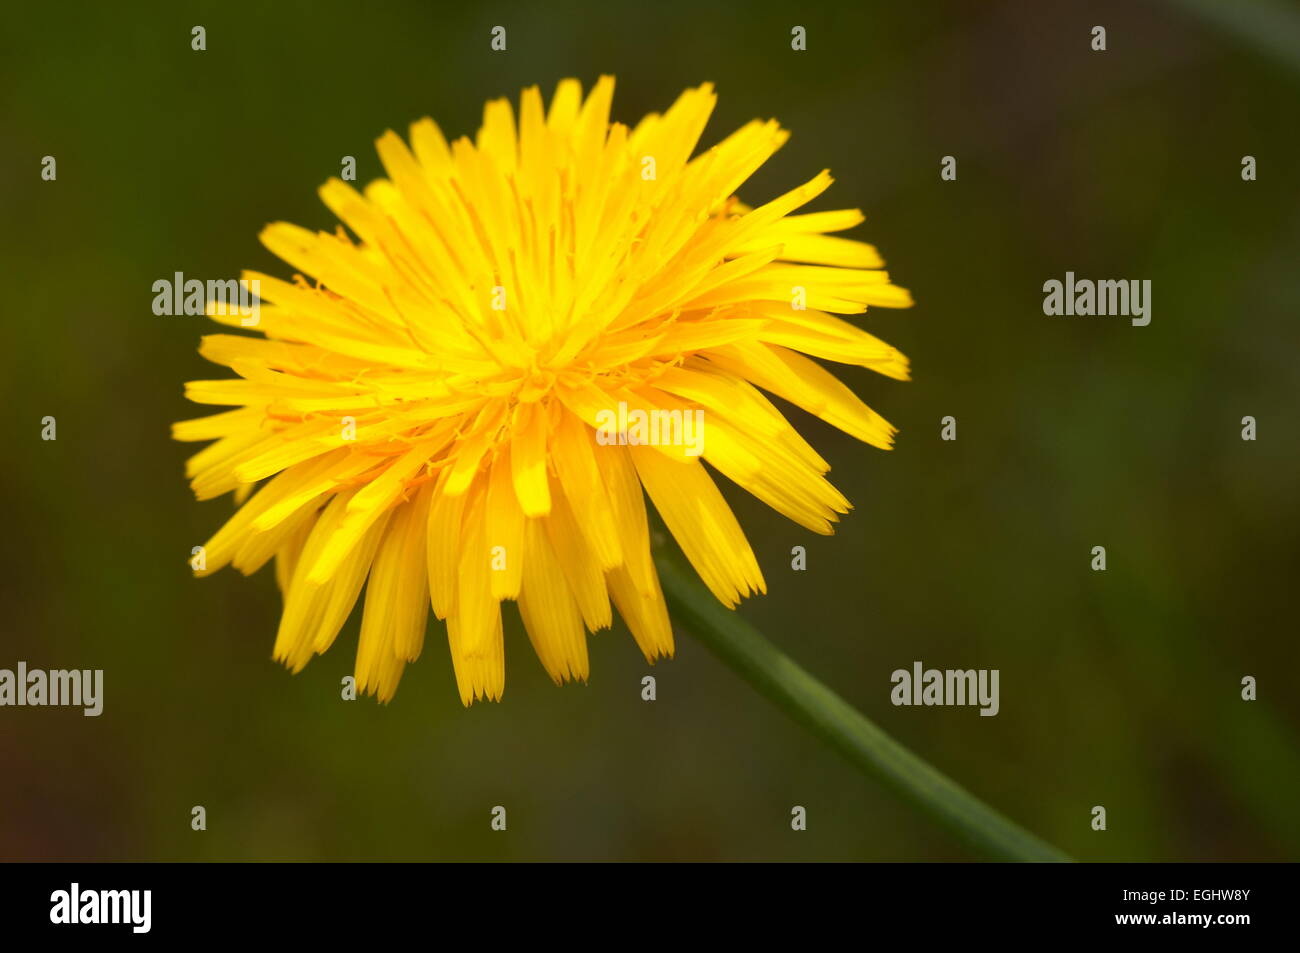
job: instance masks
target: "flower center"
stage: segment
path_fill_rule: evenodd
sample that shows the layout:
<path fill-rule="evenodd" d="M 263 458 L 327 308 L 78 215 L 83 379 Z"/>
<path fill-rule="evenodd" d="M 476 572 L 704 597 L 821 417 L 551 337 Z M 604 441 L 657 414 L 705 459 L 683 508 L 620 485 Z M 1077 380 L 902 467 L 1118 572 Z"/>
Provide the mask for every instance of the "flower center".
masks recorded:
<path fill-rule="evenodd" d="M 520 403 L 534 403 L 550 392 L 556 381 L 556 377 L 553 372 L 534 368 L 526 377 L 522 378 L 515 396 Z"/>

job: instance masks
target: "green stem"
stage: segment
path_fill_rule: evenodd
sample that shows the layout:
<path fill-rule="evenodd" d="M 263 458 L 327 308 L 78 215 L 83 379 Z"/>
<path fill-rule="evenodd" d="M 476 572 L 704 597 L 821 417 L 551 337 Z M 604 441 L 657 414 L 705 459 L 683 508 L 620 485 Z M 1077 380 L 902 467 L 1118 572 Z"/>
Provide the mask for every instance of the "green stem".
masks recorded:
<path fill-rule="evenodd" d="M 789 658 L 737 613 L 725 608 L 672 558 L 658 553 L 656 560 L 663 589 L 673 618 L 684 625 L 738 675 L 850 761 L 857 769 L 879 780 L 984 853 L 998 860 L 1070 862 L 1069 856 L 1020 827 L 903 747 L 841 698 Z"/>

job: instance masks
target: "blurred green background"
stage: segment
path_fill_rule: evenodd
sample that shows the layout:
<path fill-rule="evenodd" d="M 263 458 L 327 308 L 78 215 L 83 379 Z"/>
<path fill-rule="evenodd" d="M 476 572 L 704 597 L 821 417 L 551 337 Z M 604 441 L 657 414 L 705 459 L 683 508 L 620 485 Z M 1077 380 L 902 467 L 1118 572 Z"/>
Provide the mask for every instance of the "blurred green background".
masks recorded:
<path fill-rule="evenodd" d="M 679 630 L 677 659 L 657 665 L 658 701 L 639 698 L 646 666 L 623 627 L 593 637 L 591 685 L 553 688 L 512 616 L 504 702 L 460 707 L 439 622 L 390 707 L 338 697 L 356 648 L 355 616 L 331 651 L 294 678 L 269 659 L 280 603 L 271 573 L 190 579 L 187 557 L 230 513 L 231 501 L 194 502 L 168 424 L 203 412 L 181 399 L 183 381 L 223 374 L 195 354 L 206 319 L 153 315 L 151 283 L 170 276 L 229 277 L 246 267 L 290 273 L 255 241 L 267 221 L 334 227 L 314 189 L 355 155 L 360 185 L 382 174 L 372 140 L 429 114 L 452 136 L 476 131 L 484 100 L 569 76 L 617 75 L 614 118 L 630 123 L 705 79 L 721 93 L 706 146 L 753 117 L 778 117 L 794 137 L 740 194 L 759 203 L 830 167 L 838 182 L 815 208 L 863 207 L 868 222 L 851 234 L 879 245 L 916 308 L 870 313 L 864 324 L 910 356 L 915 379 L 905 385 L 850 368 L 842 376 L 902 431 L 895 452 L 882 454 L 792 410 L 856 508 L 833 539 L 817 538 L 726 485 L 767 576 L 770 591 L 742 609 L 767 635 L 905 744 L 1035 832 L 1084 860 L 1293 860 L 1300 856 L 1300 701 L 1294 608 L 1300 553 L 1297 434 L 1300 207 L 1296 185 L 1298 64 L 1285 34 L 1265 24 L 1268 50 L 1173 3 L 721 4 L 692 2 L 495 4 L 457 10 L 414 2 L 19 5 L 9 11 L 0 53 L 0 257 L 8 271 L 3 326 L 4 532 L 0 667 L 104 668 L 105 713 L 95 720 L 74 709 L 0 709 L 0 859 L 49 860 L 969 860 L 974 855 L 812 740 Z M 890 673 L 917 660 L 939 668 L 999 668 L 1002 712 L 890 706 Z M 1070 270 L 1081 277 L 1151 279 L 1153 322 L 1043 316 L 1041 284 Z M 1107 546 L 1108 572 L 1089 571 L 1091 546 Z M 507 26 L 508 52 L 490 52 L 489 29 Z M 489 830 L 492 806 L 508 807 L 509 832 Z M 1259 701 L 1240 700 L 1242 676 L 1258 677 Z M 41 156 L 57 157 L 58 181 L 40 181 Z M 958 181 L 940 181 L 941 156 L 957 157 Z M 208 831 L 190 830 L 191 805 L 207 807 Z M 1242 415 L 1259 419 L 1257 442 L 1240 440 Z M 793 545 L 808 547 L 808 571 L 790 571 Z M 939 440 L 942 416 L 958 418 L 958 441 Z M 794 804 L 808 808 L 808 831 L 789 830 Z M 807 27 L 807 52 L 789 50 L 793 25 Z M 1090 830 L 1092 806 L 1107 807 L 1108 831 Z M 1088 47 L 1094 24 L 1109 31 L 1104 54 Z M 39 439 L 43 416 L 58 418 L 57 442 Z M 1258 157 L 1259 181 L 1240 180 L 1246 154 Z M 193 25 L 206 26 L 207 51 L 190 50 Z"/>

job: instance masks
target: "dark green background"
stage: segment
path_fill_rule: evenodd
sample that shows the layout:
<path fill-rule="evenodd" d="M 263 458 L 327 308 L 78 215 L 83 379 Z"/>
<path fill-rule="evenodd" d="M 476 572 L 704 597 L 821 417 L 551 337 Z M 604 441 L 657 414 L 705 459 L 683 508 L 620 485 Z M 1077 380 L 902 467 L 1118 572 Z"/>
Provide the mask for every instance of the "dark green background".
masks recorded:
<path fill-rule="evenodd" d="M 1271 49 L 1173 4 L 718 4 L 692 2 L 485 5 L 468 10 L 404 3 L 23 4 L 7 11 L 0 61 L 5 461 L 0 667 L 104 668 L 106 712 L 0 708 L 0 859 L 700 859 L 963 860 L 973 855 L 803 733 L 680 631 L 677 659 L 657 666 L 659 701 L 640 701 L 645 664 L 622 626 L 592 638 L 592 684 L 553 688 L 512 618 L 504 702 L 461 709 L 439 623 L 390 707 L 338 698 L 355 653 L 355 617 L 332 651 L 295 678 L 269 660 L 280 603 L 271 574 L 190 579 L 187 557 L 230 513 L 230 501 L 194 502 L 168 424 L 202 413 L 181 399 L 183 381 L 222 374 L 195 354 L 206 319 L 152 315 L 152 282 L 173 275 L 228 277 L 247 266 L 290 275 L 255 239 L 269 220 L 333 228 L 314 190 L 353 154 L 361 184 L 381 174 L 373 138 L 431 114 L 451 136 L 475 131 L 485 99 L 616 73 L 615 119 L 632 122 L 705 79 L 721 94 L 705 145 L 753 117 L 778 117 L 794 138 L 741 194 L 761 202 L 829 167 L 838 181 L 816 208 L 863 207 L 869 220 L 853 234 L 877 244 L 918 303 L 911 312 L 873 311 L 864 323 L 911 357 L 915 379 L 905 385 L 850 368 L 843 377 L 902 431 L 896 451 L 882 454 L 793 411 L 856 508 L 833 539 L 816 538 L 728 486 L 770 584 L 743 614 L 888 731 L 992 804 L 1083 860 L 1280 860 L 1300 857 L 1296 619 L 1298 326 L 1297 61 L 1285 33 L 1264 25 Z M 890 706 L 890 674 L 912 664 L 1000 669 L 1002 712 Z M 1082 277 L 1151 279 L 1154 320 L 1141 329 L 1120 318 L 1046 318 L 1041 284 L 1070 270 Z M 493 25 L 508 27 L 508 53 L 488 50 Z M 508 807 L 509 832 L 490 832 L 489 810 Z M 1259 678 L 1259 701 L 1239 700 L 1242 675 Z M 958 181 L 940 182 L 940 157 L 958 157 Z M 939 419 L 957 416 L 959 440 L 940 442 Z M 1091 546 L 1107 546 L 1108 571 L 1089 571 Z M 789 570 L 793 545 L 808 546 L 808 572 Z M 792 25 L 808 28 L 808 52 L 789 50 Z M 1092 25 L 1108 27 L 1108 51 L 1089 50 Z M 808 808 L 808 831 L 789 830 L 793 804 Z M 1259 181 L 1240 180 L 1244 154 L 1258 157 Z M 1107 807 L 1109 831 L 1090 830 L 1090 808 Z M 58 418 L 58 442 L 40 440 L 42 416 Z M 190 51 L 192 25 L 207 27 L 207 52 Z M 208 831 L 189 829 L 193 804 L 207 807 Z M 1257 442 L 1239 439 L 1245 414 L 1259 419 Z M 45 154 L 58 158 L 58 181 L 39 180 Z M 1253 4 L 1228 4 L 1249 30 Z"/>

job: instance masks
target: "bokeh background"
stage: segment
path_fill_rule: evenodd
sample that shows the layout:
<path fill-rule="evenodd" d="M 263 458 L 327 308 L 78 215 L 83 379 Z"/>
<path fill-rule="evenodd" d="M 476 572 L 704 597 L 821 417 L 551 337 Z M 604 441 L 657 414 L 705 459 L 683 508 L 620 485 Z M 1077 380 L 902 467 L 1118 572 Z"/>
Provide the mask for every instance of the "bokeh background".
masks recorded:
<path fill-rule="evenodd" d="M 904 743 L 1021 823 L 1084 860 L 1293 860 L 1300 856 L 1300 654 L 1296 646 L 1300 246 L 1295 6 L 1197 3 L 560 3 L 241 3 L 15 5 L 0 39 L 0 254 L 7 276 L 0 334 L 4 439 L 0 667 L 104 668 L 106 709 L 96 720 L 69 709 L 0 709 L 0 858 L 11 860 L 971 860 L 972 853 L 799 730 L 680 630 L 676 660 L 657 665 L 658 701 L 640 700 L 645 664 L 622 626 L 593 638 L 591 685 L 552 687 L 515 621 L 507 631 L 507 691 L 502 703 L 460 707 L 439 622 L 390 707 L 338 697 L 357 639 L 355 616 L 331 651 L 294 678 L 269 659 L 280 604 L 271 573 L 190 579 L 187 557 L 230 513 L 231 501 L 194 502 L 168 424 L 201 413 L 181 399 L 183 381 L 219 375 L 195 353 L 206 319 L 153 315 L 151 282 L 173 274 L 225 278 L 248 266 L 289 275 L 255 238 L 274 219 L 332 229 L 314 189 L 355 155 L 360 185 L 382 174 L 372 140 L 429 114 L 450 134 L 474 133 L 485 99 L 616 73 L 615 119 L 633 121 L 705 79 L 721 92 L 706 146 L 753 117 L 779 117 L 794 138 L 741 194 L 761 202 L 830 167 L 838 182 L 815 208 L 863 207 L 869 220 L 853 234 L 879 245 L 917 307 L 869 314 L 865 324 L 911 357 L 915 380 L 902 384 L 849 368 L 844 377 L 902 431 L 892 454 L 869 449 L 792 410 L 857 508 L 834 538 L 817 538 L 726 486 L 767 575 L 770 592 L 740 610 L 771 638 Z M 1001 670 L 1001 713 L 890 706 L 890 673 L 913 663 Z M 1044 317 L 1041 284 L 1070 270 L 1082 277 L 1151 279 L 1154 320 Z M 489 830 L 489 810 L 508 807 L 508 833 Z M 508 52 L 490 52 L 489 30 L 507 26 Z M 1259 181 L 1241 181 L 1241 156 L 1257 156 Z M 958 158 L 958 181 L 940 181 L 941 156 Z M 1091 546 L 1107 547 L 1108 571 L 1089 570 Z M 190 830 L 190 806 L 207 807 L 208 831 Z M 57 157 L 58 181 L 40 181 L 41 156 Z M 942 416 L 958 418 L 958 441 L 939 440 Z M 1242 676 L 1258 678 L 1259 701 L 1240 700 Z M 808 547 L 807 572 L 789 569 L 793 545 Z M 808 808 L 808 831 L 789 830 L 794 804 Z M 807 27 L 808 51 L 789 50 L 793 25 Z M 1090 830 L 1091 807 L 1108 809 L 1108 831 Z M 57 442 L 39 439 L 43 416 L 58 418 Z M 1242 416 L 1258 418 L 1258 441 L 1240 439 Z M 1088 46 L 1095 24 L 1109 31 L 1104 54 Z M 189 48 L 194 24 L 207 28 L 207 52 Z"/>

